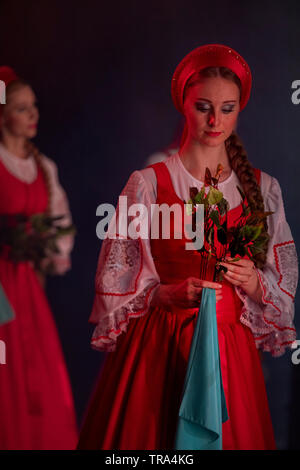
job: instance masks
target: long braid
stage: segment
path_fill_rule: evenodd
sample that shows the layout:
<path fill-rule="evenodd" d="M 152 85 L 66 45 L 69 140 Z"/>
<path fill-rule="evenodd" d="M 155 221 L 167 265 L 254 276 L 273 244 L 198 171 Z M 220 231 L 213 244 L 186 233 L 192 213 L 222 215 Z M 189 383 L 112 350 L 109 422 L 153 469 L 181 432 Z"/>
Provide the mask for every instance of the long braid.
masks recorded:
<path fill-rule="evenodd" d="M 49 174 L 43 162 L 42 156 L 39 150 L 32 142 L 28 140 L 26 143 L 26 150 L 28 155 L 32 155 L 34 158 L 38 168 L 40 168 L 42 172 L 46 186 L 48 195 L 48 202 L 46 210 L 46 214 L 50 214 L 51 203 L 52 193 L 52 187 Z"/>
<path fill-rule="evenodd" d="M 247 154 L 239 136 L 233 131 L 231 135 L 225 142 L 225 145 L 232 169 L 235 171 L 241 184 L 251 210 L 252 211 L 265 211 L 264 204 L 260 186 L 255 176 L 254 170 L 248 159 Z M 267 242 L 262 253 L 259 253 L 254 256 L 255 264 L 258 268 L 262 268 L 266 262 L 269 236 L 268 233 L 268 228 L 266 220 L 264 222 L 264 228 L 261 235 L 267 238 Z"/>

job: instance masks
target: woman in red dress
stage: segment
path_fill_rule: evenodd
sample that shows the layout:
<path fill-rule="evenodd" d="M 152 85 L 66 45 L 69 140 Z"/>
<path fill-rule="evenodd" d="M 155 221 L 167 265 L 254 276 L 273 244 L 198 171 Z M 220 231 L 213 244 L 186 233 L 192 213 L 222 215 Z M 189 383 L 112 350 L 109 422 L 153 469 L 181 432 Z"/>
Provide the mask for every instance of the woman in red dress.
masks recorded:
<path fill-rule="evenodd" d="M 203 287 L 210 287 L 216 290 L 216 308 L 221 371 L 229 419 L 222 425 L 223 449 L 275 449 L 275 443 L 262 371 L 257 347 L 279 356 L 295 339 L 293 300 L 297 282 L 297 257 L 290 230 L 285 217 L 279 184 L 276 179 L 252 167 L 235 130 L 239 113 L 248 102 L 251 86 L 251 72 L 246 62 L 237 52 L 226 46 L 215 44 L 197 48 L 185 57 L 176 69 L 172 81 L 172 98 L 177 109 L 185 116 L 186 124 L 179 152 L 149 168 L 133 173 L 122 193 L 127 199 L 128 208 L 135 203 L 144 204 L 150 213 L 151 204 L 180 204 L 189 199 L 189 187 L 203 187 L 206 166 L 215 175 L 219 163 L 224 167 L 218 185 L 229 204 L 228 225 L 234 226 L 242 211 L 240 194 L 237 185 L 243 188 L 251 210 L 273 211 L 263 230 L 269 232 L 269 243 L 263 251 L 255 255 L 255 263 L 245 258 L 232 264 L 228 258 L 223 264 L 228 269 L 221 284 L 199 278 L 202 257 L 198 251 L 185 249 L 186 239 L 177 237 L 174 226 L 169 239 L 140 237 L 107 237 L 102 245 L 96 278 L 96 292 L 91 321 L 97 323 L 92 340 L 92 346 L 102 351 L 111 351 L 105 361 L 82 428 L 78 448 L 86 449 L 174 449 L 179 409 L 190 349 Z M 110 227 L 121 219 L 119 211 Z M 145 215 L 138 218 L 140 224 L 146 220 Z M 135 222 L 129 216 L 128 227 Z"/>
<path fill-rule="evenodd" d="M 0 67 L 0 79 L 6 83 L 6 105 L 1 105 L 0 180 L 0 281 L 16 317 L 11 321 L 0 326 L 0 338 L 6 345 L 6 364 L 0 365 L 0 449 L 21 450 L 75 449 L 77 437 L 77 428 L 72 395 L 63 355 L 55 325 L 43 287 L 43 276 L 35 268 L 34 262 L 39 249 L 37 245 L 32 246 L 33 259 L 27 258 L 16 262 L 12 260 L 11 254 L 21 254 L 25 246 L 20 240 L 16 246 L 17 228 L 7 239 L 7 220 L 12 221 L 17 214 L 22 217 L 30 217 L 36 214 L 46 213 L 51 216 L 66 215 L 64 224 L 69 225 L 71 220 L 66 196 L 57 178 L 57 170 L 53 161 L 38 152 L 30 141 L 37 133 L 38 113 L 34 92 L 27 83 L 19 79 L 10 67 Z M 72 235 L 67 235 L 58 241 L 60 252 L 46 258 L 40 264 L 45 268 L 51 266 L 56 273 L 63 274 L 70 266 L 69 254 L 73 243 Z"/>

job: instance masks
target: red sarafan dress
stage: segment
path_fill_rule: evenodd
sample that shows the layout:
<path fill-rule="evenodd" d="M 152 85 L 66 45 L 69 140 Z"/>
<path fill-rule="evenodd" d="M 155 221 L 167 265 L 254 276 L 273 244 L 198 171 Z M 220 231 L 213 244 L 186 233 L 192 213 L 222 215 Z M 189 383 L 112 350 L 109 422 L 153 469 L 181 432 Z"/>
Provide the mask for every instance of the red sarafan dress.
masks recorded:
<path fill-rule="evenodd" d="M 185 239 L 174 239 L 172 231 L 170 240 L 152 239 L 150 243 L 151 257 L 155 265 L 157 277 L 150 275 L 151 267 L 146 245 L 139 240 L 105 240 L 100 254 L 94 307 L 91 320 L 95 321 L 96 314 L 100 312 L 99 321 L 92 339 L 92 345 L 98 349 L 111 351 L 105 361 L 82 427 L 78 449 L 108 449 L 137 450 L 173 449 L 183 384 L 198 310 L 173 307 L 169 309 L 148 306 L 157 281 L 163 284 L 179 283 L 191 276 L 199 278 L 201 262 L 201 256 L 197 251 L 185 249 Z M 276 449 L 262 370 L 253 332 L 241 319 L 242 313 L 246 316 L 243 301 L 231 284 L 223 280 L 223 298 L 216 306 L 222 376 L 229 418 L 223 425 L 223 449 Z M 176 176 L 176 168 L 180 168 L 177 155 L 167 163 L 159 163 L 153 166 L 156 180 L 156 204 L 183 204 L 174 189 L 169 170 L 174 170 L 173 178 L 179 192 L 182 175 Z M 136 172 L 122 194 L 134 199 L 132 195 L 140 194 L 143 178 L 148 177 L 150 169 Z M 241 212 L 241 204 L 228 212 L 228 225 L 234 224 Z M 285 329 L 290 341 L 295 333 L 290 325 Z M 114 303 L 119 306 L 111 314 Z M 134 295 L 139 287 L 141 292 L 138 296 Z M 126 275 L 132 278 L 131 284 L 126 279 Z M 100 317 L 105 308 L 108 314 Z M 144 285 L 141 280 L 142 272 L 144 277 Z"/>
<path fill-rule="evenodd" d="M 5 251 L 0 255 L 0 281 L 15 314 L 15 319 L 8 323 L 0 326 L 0 339 L 6 343 L 6 363 L 0 365 L 0 449 L 17 450 L 75 449 L 77 437 L 77 428 L 72 395 L 67 372 L 55 324 L 42 286 L 30 262 L 12 263 Z M 38 167 L 35 179 L 30 184 L 20 180 L 16 175 L 12 174 L 0 159 L 0 214 L 24 214 L 28 216 L 45 211 L 49 199 L 43 174 Z M 7 159 L 19 157 L 6 155 Z"/>

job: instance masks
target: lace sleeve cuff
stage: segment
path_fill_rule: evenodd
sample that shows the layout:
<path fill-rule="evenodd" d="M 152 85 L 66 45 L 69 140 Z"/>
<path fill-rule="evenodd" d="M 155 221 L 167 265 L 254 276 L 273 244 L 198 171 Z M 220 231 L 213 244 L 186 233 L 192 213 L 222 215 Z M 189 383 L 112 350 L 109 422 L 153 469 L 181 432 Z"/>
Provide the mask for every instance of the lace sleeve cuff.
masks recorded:
<path fill-rule="evenodd" d="M 146 287 L 140 294 L 127 303 L 110 314 L 102 318 L 95 328 L 92 336 L 91 343 L 92 348 L 101 351 L 111 352 L 115 350 L 118 337 L 125 331 L 126 333 L 129 322 L 131 318 L 137 318 L 145 315 L 148 310 L 154 293 L 159 284 L 158 281 Z M 98 304 L 101 300 L 100 296 L 96 294 L 93 309 L 97 310 L 101 307 Z"/>
<path fill-rule="evenodd" d="M 258 277 L 263 294 L 262 299 L 262 306 L 246 295 L 242 288 L 236 286 L 236 291 L 243 303 L 240 321 L 251 329 L 256 343 L 257 348 L 270 353 L 274 356 L 278 356 L 282 355 L 287 347 L 290 347 L 296 338 L 296 331 L 293 324 L 294 310 L 294 301 L 285 303 L 281 295 L 278 291 L 278 287 L 262 271 L 257 269 Z"/>
<path fill-rule="evenodd" d="M 281 190 L 278 180 L 262 172 L 262 179 L 261 184 L 266 210 L 273 212 L 268 219 L 268 228 L 270 239 L 266 263 L 262 270 L 256 269 L 262 292 L 262 303 L 258 304 L 246 295 L 240 287 L 236 287 L 236 291 L 243 303 L 240 321 L 251 329 L 258 348 L 269 352 L 274 356 L 279 356 L 283 354 L 286 348 L 291 346 L 296 337 L 296 331 L 293 323 L 295 307 L 294 300 L 298 278 L 298 265 L 297 254 L 290 228 L 286 220 Z"/>

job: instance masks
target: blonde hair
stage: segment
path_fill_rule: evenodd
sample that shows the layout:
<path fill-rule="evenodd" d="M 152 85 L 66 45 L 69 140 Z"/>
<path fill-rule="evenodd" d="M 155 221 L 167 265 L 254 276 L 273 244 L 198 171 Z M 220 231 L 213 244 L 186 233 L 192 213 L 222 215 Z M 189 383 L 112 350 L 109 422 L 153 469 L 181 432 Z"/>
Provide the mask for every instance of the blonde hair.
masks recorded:
<path fill-rule="evenodd" d="M 49 214 L 50 210 L 51 202 L 52 189 L 51 188 L 50 177 L 46 168 L 43 162 L 42 156 L 38 148 L 29 140 L 27 140 L 25 146 L 26 144 L 26 152 L 28 156 L 33 156 L 38 167 L 40 168 L 43 175 L 48 195 L 48 202 L 47 207 L 45 212 Z M 9 83 L 6 87 L 6 95 L 8 101 L 9 95 L 15 91 L 26 86 L 32 87 L 27 81 L 18 78 Z M 1 139 L 1 127 L 0 129 L 0 141 Z M 4 103 L 1 107 L 5 107 Z"/>

